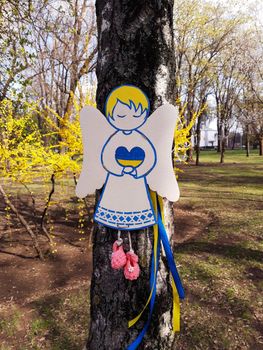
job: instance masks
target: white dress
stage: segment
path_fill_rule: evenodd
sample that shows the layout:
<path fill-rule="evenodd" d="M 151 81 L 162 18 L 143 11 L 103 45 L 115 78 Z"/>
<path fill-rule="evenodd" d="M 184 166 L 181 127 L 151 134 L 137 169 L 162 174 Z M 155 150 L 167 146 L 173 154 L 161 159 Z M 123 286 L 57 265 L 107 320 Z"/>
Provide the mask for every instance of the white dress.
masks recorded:
<path fill-rule="evenodd" d="M 139 229 L 154 225 L 156 221 L 150 198 L 148 186 L 146 180 L 146 176 L 152 170 L 156 163 L 156 153 L 154 147 L 144 134 L 136 130 L 127 132 L 118 131 L 110 137 L 104 146 L 102 151 L 101 160 L 103 166 L 108 173 L 101 197 L 95 212 L 94 220 L 106 226 L 122 230 L 132 230 Z M 128 166 L 133 166 L 136 170 L 136 176 L 124 173 L 123 169 Z"/>

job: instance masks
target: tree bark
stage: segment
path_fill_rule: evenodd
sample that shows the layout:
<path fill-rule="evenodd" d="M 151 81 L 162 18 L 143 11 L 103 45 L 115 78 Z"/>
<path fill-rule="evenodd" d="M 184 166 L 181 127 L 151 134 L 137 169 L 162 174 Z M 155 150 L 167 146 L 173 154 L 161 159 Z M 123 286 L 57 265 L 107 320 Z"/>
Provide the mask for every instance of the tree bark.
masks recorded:
<path fill-rule="evenodd" d="M 237 134 L 237 130 L 235 130 L 233 137 L 232 144 L 232 148 L 230 149 L 234 150 L 235 149 L 236 139 Z"/>
<path fill-rule="evenodd" d="M 246 156 L 249 157 L 250 153 L 250 132 L 249 127 L 247 124 L 246 131 Z"/>
<path fill-rule="evenodd" d="M 107 95 L 114 87 L 124 84 L 132 84 L 140 88 L 148 95 L 151 105 L 151 111 L 166 102 L 174 103 L 175 79 L 173 32 L 173 0 L 157 1 L 97 0 L 96 6 L 98 33 L 98 59 L 96 71 L 98 80 L 97 97 L 97 106 L 102 112 Z M 141 311 L 149 295 L 149 267 L 152 248 L 152 229 L 131 232 L 133 247 L 139 258 L 141 274 L 138 280 L 132 282 L 125 279 L 122 272 L 112 270 L 110 263 L 113 242 L 117 239 L 117 231 L 95 224 L 93 234 L 93 270 L 90 295 L 91 299 L 91 318 L 89 336 L 86 346 L 88 350 L 116 350 L 125 349 L 137 336 L 142 329 L 145 321 L 148 316 L 148 310 L 136 325 L 129 329 L 126 323 Z M 159 271 L 156 302 L 151 325 L 139 349 L 170 349 L 174 341 L 174 335 L 171 331 L 171 321 L 172 299 L 169 275 L 165 267 L 165 259 L 162 255 Z M 169 234 L 174 233 L 173 212 L 170 203 L 165 202 L 165 215 Z M 124 246 L 128 243 L 127 233 L 123 232 Z"/>
<path fill-rule="evenodd" d="M 217 153 L 220 153 L 221 151 L 220 147 L 221 145 L 222 126 L 222 123 L 220 114 L 220 110 L 219 106 L 220 106 L 219 98 L 216 93 L 216 108 L 217 126 Z"/>
<path fill-rule="evenodd" d="M 225 136 L 224 129 L 225 128 L 221 127 L 220 143 L 220 163 L 223 164 L 224 162 L 225 145 Z"/>
<path fill-rule="evenodd" d="M 218 117 L 217 122 L 217 126 L 218 136 L 217 151 L 219 154 L 221 151 L 221 146 L 222 130 L 222 125 Z"/>
<path fill-rule="evenodd" d="M 186 153 L 187 154 L 187 158 L 186 161 L 190 163 L 191 162 L 193 161 L 193 148 L 192 143 L 191 143 L 189 148 Z M 193 134 L 192 130 L 193 129 L 189 130 L 189 132 L 188 136 L 191 141 L 192 138 L 192 134 Z"/>
<path fill-rule="evenodd" d="M 263 135 L 260 135 L 259 138 L 259 155 L 262 156 L 263 156 Z"/>
<path fill-rule="evenodd" d="M 196 133 L 196 165 L 197 167 L 200 163 L 200 148 L 201 132 L 201 128 L 202 116 L 201 114 L 197 120 Z"/>

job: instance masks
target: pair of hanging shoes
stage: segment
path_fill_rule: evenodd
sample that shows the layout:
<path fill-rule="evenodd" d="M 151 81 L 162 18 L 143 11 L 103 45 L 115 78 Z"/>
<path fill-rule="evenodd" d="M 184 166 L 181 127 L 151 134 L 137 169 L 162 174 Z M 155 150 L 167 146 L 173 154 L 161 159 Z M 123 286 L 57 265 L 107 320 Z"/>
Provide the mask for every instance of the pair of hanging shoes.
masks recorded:
<path fill-rule="evenodd" d="M 124 275 L 126 279 L 131 280 L 135 280 L 139 277 L 140 271 L 139 265 L 138 262 L 138 257 L 134 252 L 133 250 L 128 251 L 130 252 L 125 253 L 123 249 L 122 243 L 118 240 L 114 242 L 113 247 L 113 251 L 111 261 L 111 265 L 113 269 L 119 269 L 124 268 Z"/>

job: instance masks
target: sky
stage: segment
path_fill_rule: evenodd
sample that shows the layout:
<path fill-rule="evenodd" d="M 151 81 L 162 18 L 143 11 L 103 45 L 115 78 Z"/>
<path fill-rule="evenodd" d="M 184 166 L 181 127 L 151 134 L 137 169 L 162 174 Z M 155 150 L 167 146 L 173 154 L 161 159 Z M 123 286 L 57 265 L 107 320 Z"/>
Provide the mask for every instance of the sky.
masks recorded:
<path fill-rule="evenodd" d="M 261 25 L 263 25 L 263 0 L 209 0 L 210 2 L 222 4 L 232 7 L 234 11 L 239 12 L 247 13 L 248 14 L 252 14 L 257 18 Z"/>

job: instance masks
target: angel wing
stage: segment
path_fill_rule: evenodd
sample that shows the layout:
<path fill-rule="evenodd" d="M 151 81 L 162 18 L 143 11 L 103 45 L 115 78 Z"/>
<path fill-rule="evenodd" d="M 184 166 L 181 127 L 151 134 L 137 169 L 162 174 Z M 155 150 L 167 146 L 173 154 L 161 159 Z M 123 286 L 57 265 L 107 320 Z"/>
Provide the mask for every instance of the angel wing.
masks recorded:
<path fill-rule="evenodd" d="M 107 174 L 101 163 L 101 155 L 102 149 L 105 143 L 114 131 L 113 127 L 108 123 L 104 115 L 97 109 L 91 106 L 85 106 L 80 113 L 80 123 L 82 132 L 83 148 L 84 151 L 82 169 L 76 188 L 76 195 L 83 199 L 86 195 L 94 193 L 96 189 L 100 189 L 105 182 Z"/>
<path fill-rule="evenodd" d="M 172 149 L 175 127 L 178 116 L 178 108 L 170 104 L 165 104 L 156 109 L 139 130 L 147 136 L 155 148 L 157 157 L 155 166 L 151 172 L 146 177 L 149 187 L 153 190 L 157 192 L 160 196 L 164 197 L 173 202 L 179 199 L 180 194 L 173 167 L 172 156 Z"/>

